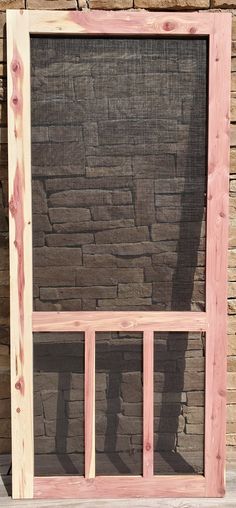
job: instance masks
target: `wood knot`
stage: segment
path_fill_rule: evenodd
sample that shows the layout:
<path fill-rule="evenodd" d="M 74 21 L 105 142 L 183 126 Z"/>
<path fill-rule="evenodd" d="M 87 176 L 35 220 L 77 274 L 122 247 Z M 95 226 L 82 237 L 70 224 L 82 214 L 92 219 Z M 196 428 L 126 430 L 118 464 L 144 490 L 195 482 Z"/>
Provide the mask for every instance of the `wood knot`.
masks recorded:
<path fill-rule="evenodd" d="M 163 30 L 165 31 L 169 31 L 167 32 L 174 30 L 176 28 L 176 24 L 174 22 L 168 21 L 163 24 Z"/>
<path fill-rule="evenodd" d="M 18 104 L 18 98 L 17 97 L 13 97 L 12 101 L 14 105 Z"/>
<path fill-rule="evenodd" d="M 195 34 L 197 31 L 196 27 L 192 26 L 191 28 L 190 26 L 189 33 L 191 34 Z"/>
<path fill-rule="evenodd" d="M 225 218 L 225 214 L 222 210 L 219 215 L 221 216 L 219 217 Z"/>
<path fill-rule="evenodd" d="M 19 413 L 21 412 L 21 409 L 18 407 L 17 406 L 16 412 Z"/>
<path fill-rule="evenodd" d="M 128 328 L 130 324 L 128 321 L 122 321 L 121 325 L 123 329 L 124 328 Z"/>
<path fill-rule="evenodd" d="M 151 444 L 149 443 L 147 443 L 145 449 L 146 447 L 146 451 L 150 451 L 151 449 Z"/>
<path fill-rule="evenodd" d="M 14 60 L 11 65 L 12 70 L 14 73 L 18 73 L 16 72 L 20 71 L 20 63 L 16 60 Z"/>
<path fill-rule="evenodd" d="M 20 391 L 21 395 L 24 395 L 24 389 L 25 391 L 24 383 L 24 379 L 22 375 L 15 384 L 15 388 Z"/>
<path fill-rule="evenodd" d="M 13 196 L 12 196 L 9 202 L 9 208 L 10 212 L 13 217 L 16 215 L 17 211 L 17 209 Z"/>
<path fill-rule="evenodd" d="M 219 392 L 218 392 L 221 397 L 225 398 L 226 396 L 226 390 L 222 389 L 220 389 Z"/>

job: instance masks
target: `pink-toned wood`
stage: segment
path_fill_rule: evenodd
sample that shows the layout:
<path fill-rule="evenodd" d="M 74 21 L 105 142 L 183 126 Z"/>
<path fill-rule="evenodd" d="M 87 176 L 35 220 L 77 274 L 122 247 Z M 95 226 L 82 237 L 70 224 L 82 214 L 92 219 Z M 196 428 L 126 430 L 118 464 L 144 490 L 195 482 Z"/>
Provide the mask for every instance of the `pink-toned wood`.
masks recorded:
<path fill-rule="evenodd" d="M 146 330 L 143 335 L 143 476 L 146 478 L 151 478 L 153 474 L 154 446 L 153 424 L 154 420 L 154 402 L 153 398 L 154 390 L 154 336 L 153 331 Z"/>
<path fill-rule="evenodd" d="M 226 347 L 227 331 L 227 259 L 228 237 L 228 208 L 229 150 L 230 72 L 231 42 L 231 14 L 225 14 L 224 16 L 214 15 L 214 28 L 210 41 L 210 47 L 209 60 L 210 64 L 209 75 L 209 132 L 208 165 L 208 198 L 207 221 L 207 251 L 206 274 L 206 307 L 209 324 L 209 328 L 206 335 L 206 390 L 205 413 L 205 473 L 207 485 L 207 496 L 212 497 L 223 496 L 225 491 L 225 446 L 226 424 L 226 367 L 227 351 Z"/>
<path fill-rule="evenodd" d="M 208 13 L 158 12 L 138 11 L 134 12 L 124 11 L 73 11 L 68 12 L 58 11 L 30 11 L 30 32 L 35 33 L 57 33 L 64 34 L 68 33 L 91 34 L 108 34 L 124 35 L 122 34 L 153 35 L 157 34 L 164 35 L 206 35 L 211 33 L 213 28 L 214 14 Z"/>
<path fill-rule="evenodd" d="M 106 498 L 110 499 L 119 498 L 143 498 L 168 497 L 172 498 L 179 497 L 205 497 L 205 477 L 198 475 L 185 475 L 171 476 L 155 476 L 151 478 L 144 478 L 141 476 L 120 477 L 110 476 L 98 476 L 94 479 L 88 480 L 82 477 L 77 476 L 55 477 L 35 477 L 34 482 L 34 497 L 44 499 L 69 499 L 73 498 L 82 499 Z"/>
<path fill-rule="evenodd" d="M 209 35 L 210 47 L 209 108 L 209 159 L 207 237 L 207 280 L 206 287 L 207 313 L 173 312 L 89 313 L 33 313 L 34 331 L 85 331 L 88 339 L 87 360 L 94 349 L 93 343 L 95 330 L 114 331 L 130 330 L 143 331 L 148 335 L 154 331 L 207 331 L 206 360 L 206 431 L 205 454 L 205 478 L 198 476 L 124 477 L 101 477 L 93 478 L 67 477 L 34 478 L 35 497 L 56 498 L 139 497 L 186 497 L 222 496 L 224 492 L 226 356 L 226 276 L 228 205 L 229 89 L 230 29 L 230 15 L 226 13 L 172 13 L 130 12 L 93 12 L 19 11 L 13 10 L 8 13 L 8 59 L 9 141 L 11 276 L 11 316 L 12 397 L 13 437 L 13 497 L 31 497 L 33 468 L 32 409 L 32 374 L 31 307 L 32 303 L 31 248 L 31 228 L 30 141 L 29 33 L 91 34 L 168 35 Z M 86 366 L 89 394 L 85 411 L 88 424 L 87 441 L 92 447 L 86 458 L 86 476 L 93 476 L 94 430 L 94 387 L 93 380 Z M 24 220 L 23 234 L 18 226 Z M 22 60 L 24 65 L 23 79 L 19 77 L 22 72 Z M 24 272 L 21 268 L 23 258 Z M 19 122 L 21 112 L 23 120 Z"/>
<path fill-rule="evenodd" d="M 95 332 L 88 329 L 85 333 L 85 477 L 89 479 L 95 477 Z"/>
<path fill-rule="evenodd" d="M 20 11 L 13 11 L 7 13 L 7 22 L 8 26 L 7 35 L 8 85 L 8 122 L 9 198 L 9 225 L 10 265 L 10 279 L 11 371 L 11 404 L 12 446 L 12 471 L 13 475 L 12 488 L 12 494 L 14 498 L 33 497 L 33 427 L 32 334 L 32 262 L 31 189 L 30 132 L 30 67 L 29 63 L 30 51 L 28 24 L 28 14 L 22 18 Z"/>
<path fill-rule="evenodd" d="M 127 312 L 95 311 L 91 312 L 87 311 L 81 312 L 33 312 L 33 331 L 41 332 L 46 331 L 50 332 L 71 331 L 85 331 L 88 329 L 93 329 L 97 331 L 122 331 L 126 330 L 137 331 L 142 331 L 146 330 L 155 331 L 205 331 L 208 326 L 206 313 L 202 312 L 141 312 L 139 311 Z"/>

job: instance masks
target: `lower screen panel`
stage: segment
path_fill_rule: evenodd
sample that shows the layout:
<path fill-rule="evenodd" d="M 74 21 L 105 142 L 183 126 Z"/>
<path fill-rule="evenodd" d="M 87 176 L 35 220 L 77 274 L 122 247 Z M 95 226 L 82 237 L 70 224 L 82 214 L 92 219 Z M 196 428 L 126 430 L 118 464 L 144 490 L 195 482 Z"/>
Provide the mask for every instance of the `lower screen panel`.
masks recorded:
<path fill-rule="evenodd" d="M 173 333 L 155 333 L 154 340 L 154 444 L 155 448 L 154 461 L 154 474 L 202 474 L 204 470 L 204 415 L 205 355 L 205 334 L 195 333 L 171 332 Z"/>
<path fill-rule="evenodd" d="M 156 332 L 154 336 L 154 474 L 202 474 L 204 470 L 204 411 L 205 363 L 205 334 L 177 332 L 165 333 Z M 34 412 L 35 476 L 84 475 L 84 333 L 34 333 Z M 100 332 L 96 334 L 95 353 L 95 422 L 96 476 L 122 476 L 143 475 L 143 334 L 128 332 Z"/>
<path fill-rule="evenodd" d="M 96 475 L 142 475 L 142 435 L 143 431 L 142 412 L 143 397 L 142 376 L 142 333 L 111 333 L 96 333 L 96 377 L 95 381 L 96 387 Z"/>
<path fill-rule="evenodd" d="M 34 432 L 35 454 L 35 476 L 74 475 L 84 475 L 84 333 L 34 333 Z"/>

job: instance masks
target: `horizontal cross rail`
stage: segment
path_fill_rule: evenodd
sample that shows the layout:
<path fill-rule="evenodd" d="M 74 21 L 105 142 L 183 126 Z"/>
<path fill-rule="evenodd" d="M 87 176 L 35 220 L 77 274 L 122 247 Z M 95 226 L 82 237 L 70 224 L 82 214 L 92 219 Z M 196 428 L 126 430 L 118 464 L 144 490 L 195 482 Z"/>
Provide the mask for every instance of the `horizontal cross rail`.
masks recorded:
<path fill-rule="evenodd" d="M 199 331 L 199 332 L 208 330 L 207 314 L 203 312 L 141 312 L 137 311 L 129 312 L 108 312 L 98 311 L 88 312 L 84 311 L 80 312 L 55 312 L 33 312 L 33 319 L 32 328 L 34 332 L 74 332 L 90 330 L 103 331 L 142 331 L 147 330 L 154 331 L 163 331 L 167 332 L 174 331 L 178 332 Z"/>

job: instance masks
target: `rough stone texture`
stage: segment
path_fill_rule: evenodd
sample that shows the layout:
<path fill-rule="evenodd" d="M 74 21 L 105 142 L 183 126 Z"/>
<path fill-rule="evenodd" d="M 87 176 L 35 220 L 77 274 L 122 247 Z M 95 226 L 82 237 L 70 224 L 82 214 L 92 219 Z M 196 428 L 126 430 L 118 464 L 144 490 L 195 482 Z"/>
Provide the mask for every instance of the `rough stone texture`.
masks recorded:
<path fill-rule="evenodd" d="M 1 420 L 0 433 L 0 438 L 4 437 L 5 438 L 10 437 L 10 419 L 6 420 L 7 419 L 3 419 Z"/>
<path fill-rule="evenodd" d="M 128 9 L 133 7 L 133 0 L 89 0 L 89 7 L 92 9 Z"/>
<path fill-rule="evenodd" d="M 134 0 L 134 6 L 138 8 L 154 9 L 155 10 L 162 9 L 160 10 L 167 9 L 202 9 L 206 8 L 206 9 L 210 7 L 210 0 Z"/>
<path fill-rule="evenodd" d="M 77 7 L 77 1 L 75 0 L 26 0 L 26 8 L 29 9 L 76 9 Z"/>
<path fill-rule="evenodd" d="M 33 132 L 32 159 L 34 183 L 33 204 L 35 309 L 40 310 L 127 310 L 204 310 L 205 188 L 205 149 L 195 148 L 204 144 L 204 131 L 206 127 L 204 73 L 198 73 L 199 60 L 204 61 L 206 49 L 204 43 L 188 41 L 185 47 L 178 41 L 148 41 L 108 40 L 99 48 L 100 42 L 80 41 L 79 47 L 73 39 L 67 39 L 65 45 L 59 38 L 56 42 L 48 41 L 50 48 L 47 65 L 45 61 L 46 41 L 34 39 L 32 43 L 32 98 L 32 116 Z M 194 128 L 188 135 L 189 125 L 194 106 L 193 95 L 198 104 L 199 116 Z M 113 290 L 102 294 L 92 291 L 92 286 L 112 286 Z M 62 59 L 66 69 L 65 77 L 58 82 Z M 61 287 L 50 300 L 52 287 Z M 62 273 L 54 268 L 66 266 Z M 91 287 L 86 294 L 78 290 Z M 109 80 L 104 79 L 104 72 L 109 73 Z M 69 292 L 63 291 L 63 286 L 71 288 Z M 131 284 L 130 290 L 120 285 Z M 152 54 L 152 67 L 149 59 Z"/>
<path fill-rule="evenodd" d="M 0 11 L 4 11 L 8 9 L 21 9 L 25 8 L 25 0 L 1 0 L 0 7 Z"/>
<path fill-rule="evenodd" d="M 194 371 L 203 369 L 204 361 L 204 337 L 196 333 L 157 333 L 155 337 L 155 372 L 154 411 L 155 473 L 176 472 L 201 472 L 203 467 L 203 443 L 202 439 L 204 416 L 204 375 Z M 114 474 L 141 474 L 142 470 L 142 407 L 143 397 L 142 374 L 142 334 L 122 332 L 118 333 L 98 333 L 96 337 L 96 462 L 97 474 L 104 474 L 112 470 Z M 75 453 L 81 465 L 84 459 L 83 441 L 84 397 L 84 386 L 83 339 L 82 334 L 46 334 L 34 334 L 34 375 L 35 397 L 34 405 L 35 423 L 35 445 L 38 454 L 49 454 L 68 453 L 68 461 L 63 463 L 65 473 L 70 472 L 70 454 Z M 197 456 L 183 460 L 185 451 L 190 449 L 197 452 Z M 228 420 L 233 424 L 234 412 L 232 408 Z M 164 461 L 160 461 L 156 455 L 157 451 L 163 454 Z M 144 288 L 140 283 L 135 289 L 139 294 Z M 128 284 L 128 290 L 133 292 L 135 284 Z M 54 292 L 56 297 L 59 289 L 47 289 Z M 232 425 L 227 432 L 233 434 Z M 83 473 L 83 465 L 78 470 Z M 233 408 L 233 398 L 230 407 Z M 197 352 L 199 357 L 193 356 Z"/>
<path fill-rule="evenodd" d="M 235 9 L 235 0 L 211 0 L 211 7 L 214 8 L 228 8 Z"/>

